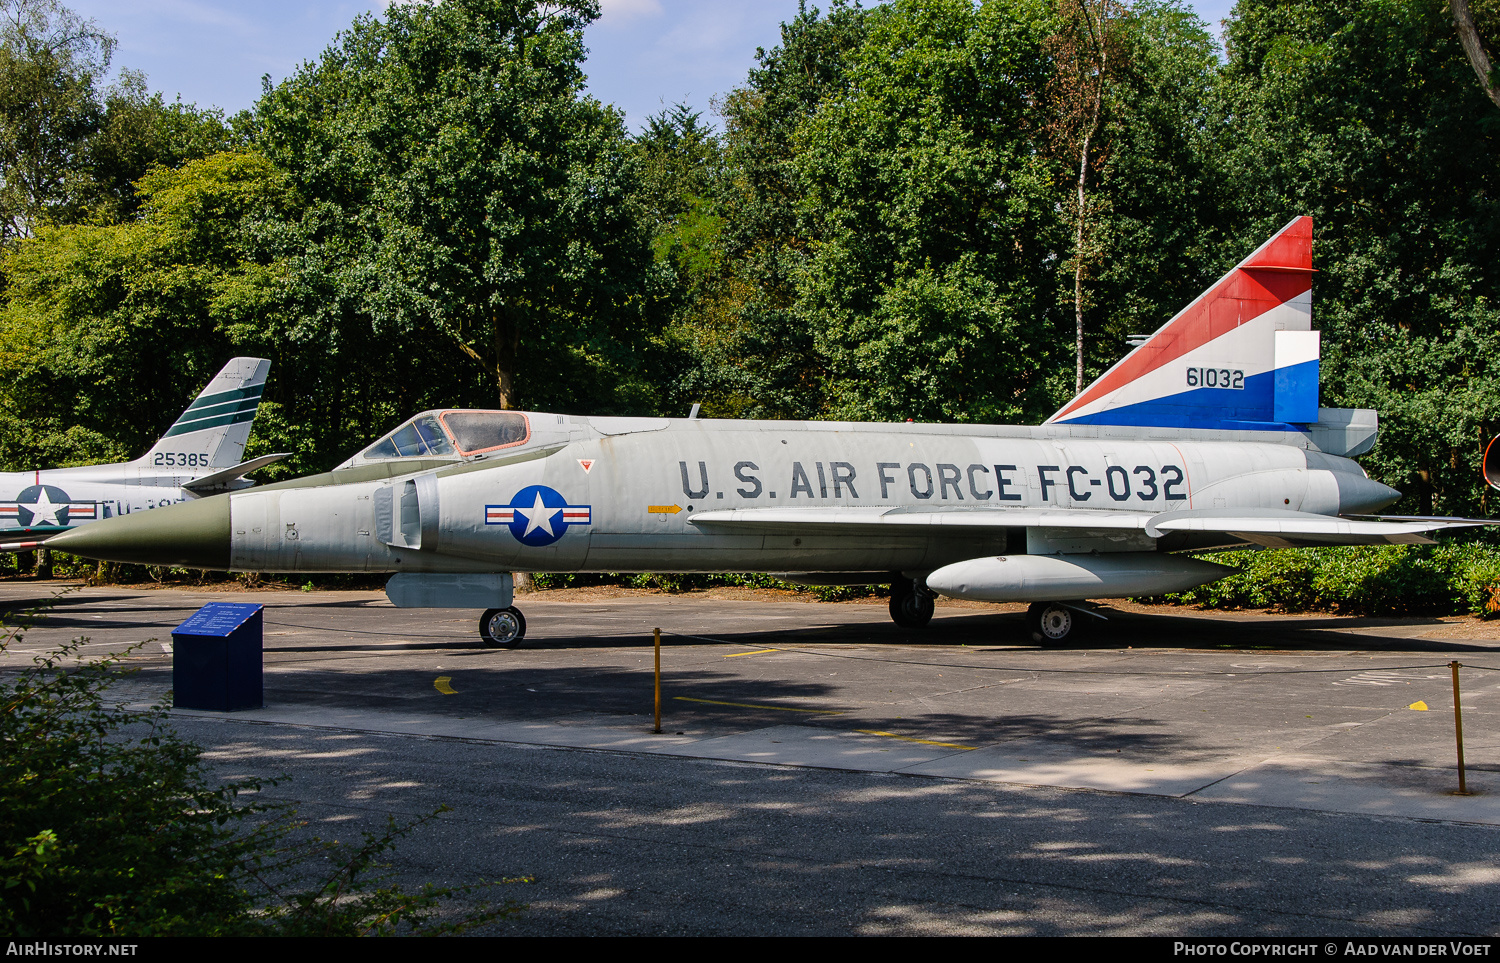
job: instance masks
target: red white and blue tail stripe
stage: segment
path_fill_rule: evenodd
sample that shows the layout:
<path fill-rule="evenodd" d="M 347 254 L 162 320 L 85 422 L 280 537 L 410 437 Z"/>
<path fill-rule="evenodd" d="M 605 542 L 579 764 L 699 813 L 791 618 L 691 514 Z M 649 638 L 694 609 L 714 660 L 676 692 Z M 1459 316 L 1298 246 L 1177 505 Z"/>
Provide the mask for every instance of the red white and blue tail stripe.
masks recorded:
<path fill-rule="evenodd" d="M 1318 420 L 1319 332 L 1311 330 L 1312 219 L 1297 217 L 1049 419 L 1046 424 L 1106 425 L 1205 429 L 1294 431 Z"/>

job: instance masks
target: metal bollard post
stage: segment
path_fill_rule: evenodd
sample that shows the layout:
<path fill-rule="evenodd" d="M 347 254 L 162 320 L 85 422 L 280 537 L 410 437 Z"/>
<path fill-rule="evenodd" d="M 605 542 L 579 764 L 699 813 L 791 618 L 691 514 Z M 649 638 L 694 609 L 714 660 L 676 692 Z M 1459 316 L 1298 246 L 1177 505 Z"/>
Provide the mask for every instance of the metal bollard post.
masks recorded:
<path fill-rule="evenodd" d="M 653 733 L 660 734 L 662 730 L 661 725 L 661 631 L 659 627 L 654 629 L 655 657 L 655 687 L 654 692 L 655 702 L 654 725 Z"/>
<path fill-rule="evenodd" d="M 1454 660 L 1450 665 L 1452 671 L 1453 699 L 1459 784 L 1458 795 L 1469 795 L 1466 785 L 1466 779 L 1463 744 L 1459 676 L 1459 670 L 1462 664 Z"/>

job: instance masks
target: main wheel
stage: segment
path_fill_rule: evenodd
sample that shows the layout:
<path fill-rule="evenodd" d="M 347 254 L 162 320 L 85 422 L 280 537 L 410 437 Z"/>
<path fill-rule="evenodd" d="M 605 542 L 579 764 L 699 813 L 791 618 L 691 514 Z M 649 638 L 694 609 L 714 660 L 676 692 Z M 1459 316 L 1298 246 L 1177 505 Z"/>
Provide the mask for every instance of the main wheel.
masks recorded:
<path fill-rule="evenodd" d="M 513 649 L 519 646 L 526 633 L 526 622 L 521 612 L 513 606 L 502 609 L 491 609 L 486 611 L 480 619 L 479 634 L 484 645 L 489 648 L 500 648 Z"/>
<path fill-rule="evenodd" d="M 1034 603 L 1029 608 L 1027 614 L 1027 623 L 1033 641 L 1045 646 L 1059 646 L 1076 636 L 1081 628 L 1078 614 L 1070 608 L 1054 603 Z"/>
<path fill-rule="evenodd" d="M 898 626 L 909 629 L 918 629 L 926 626 L 932 618 L 935 610 L 935 598 L 930 594 L 917 588 L 914 582 L 908 579 L 901 579 L 893 583 L 889 609 L 891 617 Z"/>

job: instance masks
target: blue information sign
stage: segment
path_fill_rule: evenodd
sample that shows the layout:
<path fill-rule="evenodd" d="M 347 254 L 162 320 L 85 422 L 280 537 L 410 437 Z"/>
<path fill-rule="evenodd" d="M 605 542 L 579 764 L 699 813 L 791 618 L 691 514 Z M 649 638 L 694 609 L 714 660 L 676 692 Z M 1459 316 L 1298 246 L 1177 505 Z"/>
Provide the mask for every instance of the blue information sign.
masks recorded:
<path fill-rule="evenodd" d="M 247 603 L 216 603 L 207 604 L 178 626 L 174 634 L 217 637 L 227 637 L 262 609 L 261 604 Z"/>
<path fill-rule="evenodd" d="M 207 604 L 178 626 L 173 633 L 173 700 L 177 708 L 224 711 L 260 708 L 263 704 L 262 606 L 258 604 L 216 602 Z"/>

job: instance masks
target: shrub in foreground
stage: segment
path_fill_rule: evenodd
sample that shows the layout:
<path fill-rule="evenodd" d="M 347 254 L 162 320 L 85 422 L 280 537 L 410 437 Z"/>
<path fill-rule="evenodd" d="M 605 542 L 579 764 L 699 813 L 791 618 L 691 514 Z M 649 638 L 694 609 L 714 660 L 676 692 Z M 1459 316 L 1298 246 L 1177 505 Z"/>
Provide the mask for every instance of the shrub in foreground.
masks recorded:
<path fill-rule="evenodd" d="M 522 908 L 514 903 L 487 906 L 457 922 L 442 920 L 442 904 L 467 892 L 428 886 L 412 894 L 386 883 L 377 873 L 379 858 L 425 819 L 365 837 L 363 845 L 347 855 L 336 845 L 306 838 L 287 807 L 255 801 L 260 782 L 221 783 L 204 770 L 199 749 L 170 730 L 164 703 L 140 711 L 111 701 L 110 690 L 122 673 L 119 658 L 80 659 L 82 639 L 42 656 L 0 685 L 0 905 L 0 930 L 17 939 L 87 936 L 218 935 L 359 935 L 452 930 L 514 914 Z M 21 640 L 17 629 L 0 634 L 0 651 Z M 325 870 L 327 857 L 334 857 L 335 871 Z"/>

